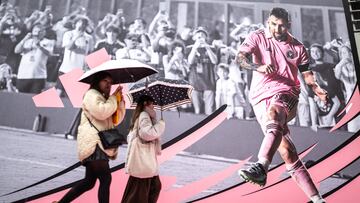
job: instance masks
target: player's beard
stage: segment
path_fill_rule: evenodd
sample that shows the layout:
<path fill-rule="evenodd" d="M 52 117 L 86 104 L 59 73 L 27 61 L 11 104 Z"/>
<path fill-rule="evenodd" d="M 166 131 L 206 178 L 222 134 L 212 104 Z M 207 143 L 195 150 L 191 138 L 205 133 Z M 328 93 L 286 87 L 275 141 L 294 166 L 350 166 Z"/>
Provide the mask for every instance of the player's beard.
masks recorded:
<path fill-rule="evenodd" d="M 273 33 L 273 36 L 276 40 L 281 41 L 285 41 L 287 36 L 286 33 L 279 34 L 275 33 Z"/>

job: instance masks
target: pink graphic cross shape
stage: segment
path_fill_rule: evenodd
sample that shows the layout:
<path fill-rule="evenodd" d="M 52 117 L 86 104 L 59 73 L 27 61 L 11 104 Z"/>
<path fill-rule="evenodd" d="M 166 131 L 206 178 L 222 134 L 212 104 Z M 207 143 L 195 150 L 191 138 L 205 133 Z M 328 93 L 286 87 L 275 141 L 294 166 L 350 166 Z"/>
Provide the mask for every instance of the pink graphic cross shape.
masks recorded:
<path fill-rule="evenodd" d="M 71 71 L 60 76 L 59 78 L 73 106 L 73 107 L 77 108 L 81 107 L 83 95 L 89 87 L 89 85 L 77 81 L 83 73 L 82 68 L 79 67 L 74 69 Z M 33 97 L 33 101 L 37 107 L 64 107 L 64 106 L 60 98 L 57 94 L 54 94 L 54 89 L 49 89 Z M 105 48 L 103 48 L 90 54 L 86 56 L 85 60 L 89 67 L 93 68 L 111 59 L 107 52 Z"/>

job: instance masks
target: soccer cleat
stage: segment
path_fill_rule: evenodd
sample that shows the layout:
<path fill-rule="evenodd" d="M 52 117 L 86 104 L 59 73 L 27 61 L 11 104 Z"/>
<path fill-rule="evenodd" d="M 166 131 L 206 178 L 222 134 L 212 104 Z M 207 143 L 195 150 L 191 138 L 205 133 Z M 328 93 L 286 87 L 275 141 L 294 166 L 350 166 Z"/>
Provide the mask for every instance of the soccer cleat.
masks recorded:
<path fill-rule="evenodd" d="M 241 169 L 238 171 L 238 175 L 242 177 L 246 182 L 250 182 L 263 186 L 266 184 L 267 175 L 263 166 L 259 163 L 252 163 L 249 168 L 245 169 Z"/>

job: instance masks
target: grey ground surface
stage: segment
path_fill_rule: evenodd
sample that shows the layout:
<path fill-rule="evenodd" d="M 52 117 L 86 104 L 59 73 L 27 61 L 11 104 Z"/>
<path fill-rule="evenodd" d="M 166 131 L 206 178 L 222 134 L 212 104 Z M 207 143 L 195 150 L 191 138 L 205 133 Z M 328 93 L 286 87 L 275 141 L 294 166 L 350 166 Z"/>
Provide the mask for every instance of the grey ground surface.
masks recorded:
<path fill-rule="evenodd" d="M 0 127 L 0 137 L 1 141 L 0 154 L 0 195 L 4 194 L 31 184 L 56 173 L 77 162 L 76 151 L 76 141 L 64 139 L 62 135 L 50 135 L 46 133 L 37 133 L 27 130 L 22 130 L 4 127 Z M 173 176 L 177 176 L 177 181 L 174 187 L 181 187 L 189 183 L 197 180 L 219 170 L 223 169 L 232 164 L 238 162 L 236 160 L 204 155 L 194 155 L 186 152 L 182 152 L 170 160 L 162 164 L 160 170 L 160 175 Z M 74 171 L 48 182 L 15 194 L 3 197 L 0 197 L 0 202 L 10 202 L 43 192 L 80 179 L 84 176 L 84 168 L 80 167 Z M 240 182 L 240 180 L 235 174 L 217 185 L 212 187 L 193 198 L 199 197 L 210 194 Z M 321 183 L 321 192 L 325 192 L 330 190 L 345 181 L 344 179 L 334 178 L 330 178 Z M 125 154 L 125 147 L 121 147 L 118 159 L 109 163 L 114 166 L 123 162 Z"/>

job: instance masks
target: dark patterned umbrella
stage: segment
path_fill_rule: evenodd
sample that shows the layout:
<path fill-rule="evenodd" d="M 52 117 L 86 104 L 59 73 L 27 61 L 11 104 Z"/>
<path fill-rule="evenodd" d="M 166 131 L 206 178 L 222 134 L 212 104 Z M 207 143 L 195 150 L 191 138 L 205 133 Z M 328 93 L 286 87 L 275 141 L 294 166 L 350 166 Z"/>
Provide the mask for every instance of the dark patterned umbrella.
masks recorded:
<path fill-rule="evenodd" d="M 148 95 L 154 98 L 154 108 L 162 111 L 165 110 L 176 107 L 183 104 L 191 103 L 191 94 L 193 87 L 189 83 L 184 80 L 174 80 L 162 78 L 154 78 L 141 83 L 137 83 L 131 87 L 127 95 L 129 98 L 132 107 L 136 107 L 137 103 L 136 102 L 141 95 Z"/>

